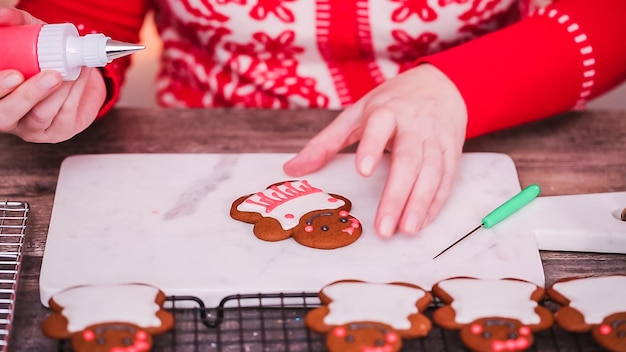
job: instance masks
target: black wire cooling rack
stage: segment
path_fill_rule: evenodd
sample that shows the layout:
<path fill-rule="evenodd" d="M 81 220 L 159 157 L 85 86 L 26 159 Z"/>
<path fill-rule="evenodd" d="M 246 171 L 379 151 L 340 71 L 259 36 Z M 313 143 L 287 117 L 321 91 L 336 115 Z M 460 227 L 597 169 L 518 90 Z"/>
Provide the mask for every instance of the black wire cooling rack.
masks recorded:
<path fill-rule="evenodd" d="M 15 297 L 19 272 L 22 260 L 22 252 L 27 219 L 28 219 L 29 207 L 28 203 L 12 201 L 0 201 L 0 351 L 6 351 L 12 324 L 14 311 Z"/>
<path fill-rule="evenodd" d="M 154 337 L 153 351 L 203 352 L 326 352 L 325 336 L 314 332 L 304 325 L 304 317 L 309 310 L 320 305 L 316 293 L 302 293 L 282 294 L 267 294 L 232 295 L 223 299 L 217 308 L 206 308 L 201 300 L 190 296 L 169 297 L 169 310 L 175 317 L 175 328 L 168 332 Z M 535 333 L 535 343 L 528 351 L 558 351 L 562 352 L 579 351 L 605 351 L 595 343 L 590 334 L 575 334 L 567 332 L 556 325 L 548 330 Z M 404 340 L 402 352 L 426 351 L 430 352 L 447 351 L 467 351 L 459 338 L 458 331 L 445 330 L 434 324 L 427 338 Z M 70 341 L 60 341 L 59 351 L 71 351 Z M 430 317 L 440 304 L 436 301 L 424 313 Z M 541 302 L 548 308 L 554 310 L 557 306 L 549 302 Z"/>

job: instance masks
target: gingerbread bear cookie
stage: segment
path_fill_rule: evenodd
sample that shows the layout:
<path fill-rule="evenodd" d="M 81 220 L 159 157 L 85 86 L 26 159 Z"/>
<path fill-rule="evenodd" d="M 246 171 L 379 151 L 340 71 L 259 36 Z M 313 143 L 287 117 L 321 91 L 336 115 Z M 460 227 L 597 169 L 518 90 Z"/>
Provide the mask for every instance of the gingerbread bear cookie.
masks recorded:
<path fill-rule="evenodd" d="M 349 214 L 351 203 L 347 198 L 339 195 L 326 193 L 310 184 L 307 180 L 296 180 L 283 182 L 271 185 L 263 191 L 241 197 L 234 201 L 231 207 L 230 214 L 232 218 L 244 222 L 254 224 L 253 232 L 260 239 L 268 241 L 280 241 L 292 237 L 300 244 L 309 247 L 323 249 L 333 249 L 346 246 L 353 243 L 360 237 L 362 230 L 360 222 L 354 217 Z"/>
<path fill-rule="evenodd" d="M 553 323 L 552 313 L 543 306 L 538 305 L 539 301 L 544 298 L 544 289 L 532 283 L 515 279 L 485 280 L 473 278 L 459 277 L 444 280 L 435 284 L 432 290 L 433 295 L 441 300 L 445 305 L 434 312 L 433 319 L 437 324 L 446 329 L 459 330 L 462 342 L 473 351 L 522 351 L 531 347 L 535 341 L 532 333 L 550 328 Z"/>
<path fill-rule="evenodd" d="M 122 284 L 118 285 L 81 286 L 70 288 L 53 295 L 49 302 L 52 313 L 43 323 L 42 328 L 44 334 L 48 337 L 58 339 L 71 339 L 73 350 L 77 352 L 142 351 L 150 351 L 153 343 L 152 335 L 162 333 L 172 328 L 175 320 L 171 314 L 163 309 L 165 294 L 156 287 L 143 284 Z"/>
<path fill-rule="evenodd" d="M 576 278 L 567 278 L 558 280 L 547 289 L 548 296 L 554 301 L 562 305 L 554 314 L 555 320 L 564 330 L 578 333 L 589 332 L 597 343 L 609 351 L 626 351 L 626 275 L 610 275 L 612 276 Z"/>
<path fill-rule="evenodd" d="M 402 283 L 395 283 L 383 284 L 352 280 L 345 280 L 336 282 L 326 286 L 318 294 L 323 305 L 308 312 L 305 318 L 305 324 L 314 331 L 326 334 L 326 343 L 329 351 L 346 352 L 379 351 L 391 352 L 398 351 L 402 348 L 402 338 L 416 338 L 425 336 L 430 332 L 432 325 L 430 321 L 423 313 L 432 300 L 431 294 L 414 285 Z"/>

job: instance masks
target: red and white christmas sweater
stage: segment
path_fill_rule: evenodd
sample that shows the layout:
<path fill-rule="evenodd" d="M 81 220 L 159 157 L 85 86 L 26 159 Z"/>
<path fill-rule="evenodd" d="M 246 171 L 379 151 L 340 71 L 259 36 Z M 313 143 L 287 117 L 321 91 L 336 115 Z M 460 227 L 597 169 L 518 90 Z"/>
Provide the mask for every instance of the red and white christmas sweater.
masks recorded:
<path fill-rule="evenodd" d="M 156 82 L 159 103 L 166 107 L 342 108 L 351 104 L 380 83 L 417 64 L 428 62 L 442 70 L 458 87 L 467 105 L 469 119 L 467 136 L 471 137 L 582 107 L 585 102 L 612 88 L 626 78 L 626 0 L 557 0 L 545 6 L 528 4 L 542 0 L 143 0 L 21 0 L 19 7 L 48 22 L 73 22 L 83 33 L 101 32 L 117 40 L 136 42 L 145 14 L 152 9 L 163 43 L 162 64 Z M 104 70 L 110 94 L 101 112 L 107 112 L 116 101 L 130 60 L 121 58 L 108 65 Z"/>

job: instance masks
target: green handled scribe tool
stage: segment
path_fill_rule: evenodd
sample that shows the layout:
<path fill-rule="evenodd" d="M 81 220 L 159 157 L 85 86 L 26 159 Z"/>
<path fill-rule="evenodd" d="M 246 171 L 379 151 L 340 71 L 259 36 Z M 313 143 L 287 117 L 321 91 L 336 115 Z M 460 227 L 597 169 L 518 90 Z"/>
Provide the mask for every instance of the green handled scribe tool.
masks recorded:
<path fill-rule="evenodd" d="M 501 205 L 482 219 L 482 223 L 474 229 L 459 239 L 439 253 L 433 259 L 438 257 L 445 252 L 476 231 L 482 227 L 486 228 L 490 228 L 502 221 L 520 209 L 538 196 L 541 189 L 537 184 L 532 184 L 524 189 L 516 195 Z"/>

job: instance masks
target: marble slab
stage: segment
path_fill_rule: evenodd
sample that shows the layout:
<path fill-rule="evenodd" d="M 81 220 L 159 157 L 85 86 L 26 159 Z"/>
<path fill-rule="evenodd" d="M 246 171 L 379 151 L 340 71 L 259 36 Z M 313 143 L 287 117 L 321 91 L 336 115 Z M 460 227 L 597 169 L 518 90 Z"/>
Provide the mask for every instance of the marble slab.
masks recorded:
<path fill-rule="evenodd" d="M 45 306 L 53 293 L 75 285 L 142 282 L 158 286 L 168 295 L 193 295 L 203 300 L 208 307 L 216 306 L 224 296 L 238 293 L 317 292 L 325 285 L 340 279 L 357 279 L 374 282 L 404 281 L 416 284 L 427 290 L 436 282 L 449 277 L 463 275 L 485 278 L 517 277 L 545 286 L 544 274 L 533 232 L 506 225 L 510 218 L 490 229 L 481 229 L 434 261 L 433 256 L 480 223 L 483 216 L 521 190 L 514 162 L 506 154 L 488 153 L 463 154 L 452 195 L 433 224 L 414 237 L 400 235 L 388 240 L 379 239 L 373 231 L 373 218 L 388 170 L 389 159 L 369 178 L 362 177 L 354 170 L 354 154 L 342 154 L 320 171 L 302 178 L 327 192 L 340 194 L 353 201 L 352 213 L 363 224 L 363 236 L 352 245 L 334 250 L 316 250 L 298 244 L 292 239 L 276 242 L 263 242 L 252 234 L 252 225 L 233 220 L 229 215 L 230 204 L 239 196 L 259 191 L 271 184 L 292 178 L 283 173 L 282 166 L 293 154 L 132 154 L 78 155 L 67 158 L 61 166 L 40 277 L 41 301 Z"/>
<path fill-rule="evenodd" d="M 621 219 L 621 214 L 626 210 L 626 192 L 608 192 L 601 193 L 553 196 L 543 197 L 536 199 L 535 204 L 527 209 L 517 217 L 511 220 L 511 225 L 517 224 L 521 228 L 525 228 L 534 233 L 540 250 L 568 251 L 610 253 L 617 253 L 626 254 L 626 221 Z"/>

